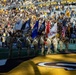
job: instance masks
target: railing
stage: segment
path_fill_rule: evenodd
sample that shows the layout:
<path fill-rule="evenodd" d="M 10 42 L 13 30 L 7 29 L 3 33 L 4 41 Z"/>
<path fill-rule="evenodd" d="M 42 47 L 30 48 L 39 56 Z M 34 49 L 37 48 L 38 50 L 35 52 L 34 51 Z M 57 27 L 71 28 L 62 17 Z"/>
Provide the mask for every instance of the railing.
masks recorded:
<path fill-rule="evenodd" d="M 72 44 L 76 44 L 76 38 L 72 39 L 70 39 L 70 43 Z"/>
<path fill-rule="evenodd" d="M 72 39 L 72 37 L 69 41 L 68 48 L 68 50 L 76 50 L 76 38 Z M 63 44 L 63 48 L 65 51 L 65 44 Z M 60 46 L 58 44 L 58 49 L 60 49 Z"/>
<path fill-rule="evenodd" d="M 4 48 L 0 47 L 0 59 L 9 58 L 9 52 L 11 50 L 6 47 Z M 74 51 L 75 53 L 76 49 L 76 38 L 74 39 L 70 39 L 68 47 L 68 51 Z M 12 52 L 12 58 L 18 58 L 19 57 L 18 54 L 19 51 L 15 44 L 14 43 L 15 47 L 13 47 Z M 28 57 L 28 49 L 25 47 L 21 49 L 21 56 L 19 56 L 23 58 L 24 57 Z M 34 48 L 30 48 L 30 55 L 29 56 L 31 57 L 36 55 L 37 54 L 34 54 L 35 49 Z M 37 55 L 42 55 L 41 54 L 41 48 L 39 48 L 38 51 Z M 63 44 L 63 49 L 61 50 L 65 50 L 65 44 Z M 58 46 L 58 50 L 60 50 L 59 44 Z M 47 47 L 45 50 L 46 53 L 47 49 Z M 59 52 L 58 51 L 58 53 L 59 53 Z"/>

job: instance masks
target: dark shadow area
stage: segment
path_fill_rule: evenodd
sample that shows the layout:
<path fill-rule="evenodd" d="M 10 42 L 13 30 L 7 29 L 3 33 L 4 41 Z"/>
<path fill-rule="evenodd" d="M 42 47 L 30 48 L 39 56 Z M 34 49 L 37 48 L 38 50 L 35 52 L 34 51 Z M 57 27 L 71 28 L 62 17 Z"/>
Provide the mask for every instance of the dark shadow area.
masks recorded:
<path fill-rule="evenodd" d="M 41 75 L 39 70 L 37 66 L 36 66 L 34 62 L 30 61 L 30 63 L 32 66 L 34 70 L 35 75 Z"/>
<path fill-rule="evenodd" d="M 0 67 L 0 73 L 3 73 L 8 72 L 17 66 L 24 61 L 31 59 L 37 56 L 33 56 L 31 57 L 19 58 L 12 59 L 8 59 L 5 65 L 1 66 Z"/>
<path fill-rule="evenodd" d="M 64 50 L 60 51 L 59 48 L 57 54 L 69 54 L 74 53 L 75 55 L 76 51 L 76 50 Z"/>

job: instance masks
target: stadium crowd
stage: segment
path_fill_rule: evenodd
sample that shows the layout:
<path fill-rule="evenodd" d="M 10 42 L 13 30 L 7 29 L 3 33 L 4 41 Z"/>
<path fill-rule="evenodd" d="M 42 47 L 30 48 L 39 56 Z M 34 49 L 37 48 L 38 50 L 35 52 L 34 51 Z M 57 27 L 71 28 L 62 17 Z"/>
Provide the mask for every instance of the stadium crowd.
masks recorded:
<path fill-rule="evenodd" d="M 22 46 L 20 42 L 23 42 L 24 39 L 30 35 L 31 37 L 31 29 L 32 31 L 37 20 L 39 20 L 39 29 L 42 24 L 45 19 L 45 31 L 46 29 L 47 23 L 49 20 L 50 26 L 50 30 L 56 23 L 57 25 L 57 32 L 56 37 L 60 39 L 59 40 L 63 41 L 63 39 L 64 41 L 66 37 L 68 41 L 65 42 L 71 43 L 72 41 L 73 40 L 74 40 L 73 43 L 76 43 L 76 9 L 74 9 L 71 7 L 73 6 L 68 4 L 67 7 L 61 4 L 56 5 L 46 4 L 48 5 L 43 4 L 35 5 L 32 3 L 30 5 L 26 5 L 26 7 L 21 6 L 19 7 L 11 7 L 5 10 L 3 9 L 0 10 L 0 41 L 1 41 L 0 43 L 2 43 L 2 47 L 7 47 L 5 46 L 9 47 L 10 51 L 12 50 L 13 43 L 16 42 L 16 43 L 18 42 L 18 46 L 17 46 L 21 51 Z M 29 32 L 27 33 L 23 33 L 23 31 L 21 30 L 14 30 L 14 28 L 17 22 L 20 20 L 22 21 L 22 25 L 23 24 L 28 20 L 30 19 L 31 17 L 31 21 L 30 24 L 31 28 Z M 22 0 L 21 2 L 17 0 L 16 1 L 15 3 L 12 1 L 14 0 L 11 0 L 11 2 L 8 0 L 7 4 L 6 2 L 5 4 L 10 6 L 11 4 L 16 5 L 14 4 L 18 4 L 24 5 L 24 3 Z M 40 35 L 46 35 L 46 32 L 44 31 L 40 32 L 43 33 Z M 19 38 L 20 38 L 22 39 L 18 41 L 18 37 Z M 47 0 L 43 0 L 42 2 L 46 1 Z M 38 3 L 37 1 L 34 3 Z M 20 55 L 20 50 L 19 53 Z M 11 56 L 11 51 L 10 54 Z"/>

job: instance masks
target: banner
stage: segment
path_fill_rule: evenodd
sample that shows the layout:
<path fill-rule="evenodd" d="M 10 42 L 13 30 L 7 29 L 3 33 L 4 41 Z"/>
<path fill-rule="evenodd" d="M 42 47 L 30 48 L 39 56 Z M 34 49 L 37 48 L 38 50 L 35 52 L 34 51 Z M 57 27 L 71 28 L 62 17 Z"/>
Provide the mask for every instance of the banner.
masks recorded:
<path fill-rule="evenodd" d="M 39 32 L 42 33 L 42 31 L 45 31 L 45 20 L 40 27 Z"/>
<path fill-rule="evenodd" d="M 51 26 L 49 21 L 48 21 L 45 29 L 46 37 L 48 37 L 48 35 L 50 32 L 50 26 Z"/>
<path fill-rule="evenodd" d="M 28 32 L 29 29 L 31 29 L 30 23 L 31 19 L 27 20 L 22 26 L 21 30 L 25 31 L 23 32 Z"/>
<path fill-rule="evenodd" d="M 48 36 L 50 38 L 54 37 L 57 33 L 57 24 L 56 22 L 52 28 L 51 28 L 49 33 Z"/>
<path fill-rule="evenodd" d="M 22 20 L 20 20 L 15 24 L 14 29 L 15 30 L 21 30 L 22 26 Z"/>
<path fill-rule="evenodd" d="M 38 29 L 39 21 L 40 20 L 36 21 L 36 23 L 33 28 L 32 33 L 32 38 L 34 39 L 38 34 Z"/>

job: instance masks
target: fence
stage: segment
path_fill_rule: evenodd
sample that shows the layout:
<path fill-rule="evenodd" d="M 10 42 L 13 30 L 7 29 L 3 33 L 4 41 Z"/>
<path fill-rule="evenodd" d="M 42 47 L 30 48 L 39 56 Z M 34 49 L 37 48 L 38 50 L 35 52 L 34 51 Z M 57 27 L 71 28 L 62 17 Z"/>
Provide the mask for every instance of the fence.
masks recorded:
<path fill-rule="evenodd" d="M 76 50 L 76 38 L 72 39 L 72 37 L 69 41 L 68 50 Z M 63 49 L 65 49 L 65 45 L 63 43 Z M 60 46 L 58 44 L 58 49 L 60 49 Z"/>
<path fill-rule="evenodd" d="M 9 49 L 5 47 L 5 48 L 0 47 L 0 59 L 8 58 L 9 56 L 8 57 L 9 53 Z M 76 38 L 74 39 L 70 39 L 68 47 L 69 52 L 70 51 L 74 51 L 75 53 L 76 49 Z M 18 53 L 19 51 L 16 46 L 16 43 L 13 44 L 12 54 L 12 58 L 14 58 L 18 57 Z M 25 47 L 23 47 L 21 51 L 21 56 L 19 56 L 23 58 L 24 57 L 28 57 L 28 49 Z M 34 52 L 35 50 L 36 49 L 32 48 L 30 50 L 30 56 L 35 56 Z M 41 53 L 41 48 L 39 48 L 38 51 L 37 55 L 40 55 Z M 63 50 L 65 50 L 65 45 L 63 43 Z M 60 48 L 58 44 L 58 46 L 58 51 Z M 44 50 L 47 51 L 47 48 Z"/>

